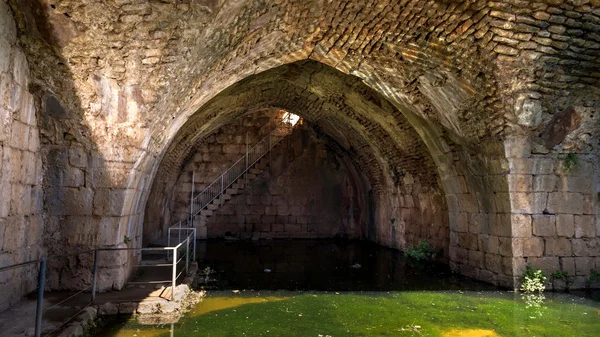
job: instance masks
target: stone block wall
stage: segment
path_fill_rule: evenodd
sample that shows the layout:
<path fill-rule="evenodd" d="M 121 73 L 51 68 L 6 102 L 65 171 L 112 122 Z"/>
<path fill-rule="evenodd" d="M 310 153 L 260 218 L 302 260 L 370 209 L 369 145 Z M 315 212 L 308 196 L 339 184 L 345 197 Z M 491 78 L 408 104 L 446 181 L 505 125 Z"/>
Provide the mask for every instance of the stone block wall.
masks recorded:
<path fill-rule="evenodd" d="M 199 141 L 187 162 L 184 166 L 173 189 L 173 195 L 170 205 L 170 218 L 163 220 L 169 225 L 187 218 L 190 214 L 190 202 L 192 187 L 192 172 L 194 172 L 194 190 L 196 194 L 203 190 L 235 162 L 245 155 L 247 142 L 250 149 L 254 146 L 272 130 L 283 113 L 280 109 L 268 109 L 240 117 L 225 125 L 204 139 Z"/>
<path fill-rule="evenodd" d="M 597 157 L 574 153 L 567 159 L 568 153 L 558 154 L 539 153 L 527 138 L 522 138 L 507 142 L 507 152 L 511 173 L 509 177 L 511 191 L 512 227 L 513 234 L 511 243 L 516 262 L 515 273 L 521 275 L 527 263 L 542 270 L 548 275 L 556 271 L 562 270 L 575 277 L 572 287 L 583 289 L 592 269 L 600 270 L 600 219 L 597 214 L 600 203 L 600 196 L 597 191 L 600 184 L 598 172 L 595 168 L 598 164 Z"/>
<path fill-rule="evenodd" d="M 32 94 L 28 92 L 29 70 L 25 55 L 17 43 L 16 30 L 11 11 L 5 0 L 0 0 L 0 7 L 0 194 L 0 266 L 10 265 L 40 258 L 43 254 L 42 236 L 44 227 L 42 216 L 42 207 L 43 193 L 41 185 L 42 169 L 39 135 L 36 117 L 36 109 Z M 22 295 L 34 290 L 37 286 L 39 265 L 35 264 L 30 266 L 0 273 L 0 312 L 19 300 Z"/>
<path fill-rule="evenodd" d="M 314 131 L 304 128 L 300 136 L 292 137 L 292 142 L 282 155 L 272 158 L 272 166 L 246 187 L 243 192 L 235 196 L 216 211 L 207 224 L 207 238 L 231 236 L 243 239 L 286 238 L 329 238 L 338 237 L 355 239 L 365 237 L 368 209 L 360 181 L 361 177 L 350 162 L 341 158 L 327 146 L 326 142 L 318 138 Z"/>
<path fill-rule="evenodd" d="M 435 248 L 443 252 L 442 259 L 447 260 L 449 252 L 449 237 L 450 235 L 448 217 L 448 209 L 443 195 L 443 191 L 422 185 L 418 179 L 409 174 L 403 177 L 398 196 L 401 214 L 401 217 L 392 224 L 392 228 L 396 221 L 404 222 L 405 232 L 405 247 L 391 246 L 398 248 L 410 248 L 419 244 L 422 240 L 426 240 Z"/>

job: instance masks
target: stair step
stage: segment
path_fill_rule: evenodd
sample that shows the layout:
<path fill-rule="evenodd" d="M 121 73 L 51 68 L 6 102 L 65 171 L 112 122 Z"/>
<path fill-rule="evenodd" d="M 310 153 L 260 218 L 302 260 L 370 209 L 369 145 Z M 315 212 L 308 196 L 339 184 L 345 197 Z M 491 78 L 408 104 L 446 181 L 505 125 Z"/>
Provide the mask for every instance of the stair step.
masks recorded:
<path fill-rule="evenodd" d="M 248 170 L 249 173 L 258 175 L 259 173 L 260 175 L 261 170 L 257 168 L 252 168 Z"/>
<path fill-rule="evenodd" d="M 227 193 L 224 193 L 222 196 L 223 200 L 230 200 L 232 199 L 232 195 Z"/>
<path fill-rule="evenodd" d="M 249 180 L 252 180 L 256 178 L 256 175 L 255 174 L 247 173 L 246 175 L 245 173 L 245 178 Z"/>
<path fill-rule="evenodd" d="M 217 210 L 219 207 L 219 205 L 213 204 L 209 204 L 208 206 L 207 204 L 207 209 L 210 210 Z"/>
<path fill-rule="evenodd" d="M 204 216 L 211 216 L 213 215 L 213 211 L 208 209 L 205 209 L 201 211 L 200 214 Z"/>
<path fill-rule="evenodd" d="M 237 189 L 239 190 L 244 188 L 245 186 L 245 181 L 242 179 L 239 180 L 231 186 L 233 187 L 231 188 Z"/>
<path fill-rule="evenodd" d="M 225 194 L 234 195 L 236 195 L 238 193 L 238 189 L 236 188 L 228 188 L 227 190 L 226 188 Z"/>
<path fill-rule="evenodd" d="M 207 217 L 201 215 L 197 215 L 194 219 L 194 226 L 197 227 L 205 226 L 207 223 Z"/>

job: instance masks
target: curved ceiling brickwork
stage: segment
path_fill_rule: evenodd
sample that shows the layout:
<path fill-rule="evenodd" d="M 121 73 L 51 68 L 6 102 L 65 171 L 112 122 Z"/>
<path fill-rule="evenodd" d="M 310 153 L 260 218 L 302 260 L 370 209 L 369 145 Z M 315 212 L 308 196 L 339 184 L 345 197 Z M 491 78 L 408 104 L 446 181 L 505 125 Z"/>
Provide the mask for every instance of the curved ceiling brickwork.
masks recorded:
<path fill-rule="evenodd" d="M 60 154 L 59 160 L 76 147 L 87 154 L 94 174 L 85 173 L 86 185 L 78 187 L 73 200 L 94 200 L 93 213 L 85 206 L 83 218 L 109 214 L 114 222 L 110 227 L 125 228 L 137 242 L 150 188 L 161 163 L 175 162 L 186 150 L 175 148 L 184 127 L 212 106 L 213 112 L 197 120 L 205 128 L 187 135 L 201 134 L 250 108 L 270 106 L 316 112 L 311 118 L 345 148 L 353 148 L 364 163 L 376 160 L 370 171 L 373 181 L 392 180 L 393 167 L 409 168 L 420 158 L 431 158 L 439 175 L 449 209 L 451 258 L 462 273 L 504 284 L 513 283 L 517 267 L 525 265 L 524 256 L 542 256 L 537 250 L 533 253 L 515 248 L 501 253 L 488 239 L 508 241 L 512 235 L 524 235 L 523 224 L 556 209 L 557 200 L 570 200 L 573 192 L 534 184 L 538 175 L 555 175 L 568 180 L 560 160 L 568 154 L 579 153 L 594 168 L 600 142 L 600 95 L 598 91 L 600 35 L 600 1 L 594 0 L 479 1 L 421 0 L 376 1 L 324 0 L 285 0 L 267 1 L 189 0 L 167 1 L 143 0 L 9 0 L 18 30 L 18 40 L 32 71 L 29 89 L 36 101 L 46 176 L 53 176 L 50 153 Z M 301 69 L 278 75 L 287 83 L 282 88 L 263 77 L 266 91 L 239 93 L 242 101 L 253 95 L 262 103 L 234 111 L 214 99 L 233 85 L 309 58 L 351 76 L 349 92 L 341 98 L 328 88 L 339 88 L 338 78 L 321 70 L 306 79 Z M 427 151 L 393 157 L 417 144 L 424 144 Z M 118 244 L 120 229 L 100 240 Z M 387 207 L 397 210 L 402 202 L 389 199 Z M 375 107 L 390 114 L 363 114 Z M 465 228 L 464 219 L 477 219 Z M 584 200 L 596 195 L 586 190 Z M 588 178 L 600 179 L 596 170 Z M 101 194 L 118 197 L 102 200 Z"/>
<path fill-rule="evenodd" d="M 282 108 L 297 114 L 340 145 L 335 147 L 341 155 L 348 155 L 366 176 L 377 195 L 387 195 L 400 184 L 405 175 L 419 181 L 423 191 L 440 191 L 437 169 L 424 143 L 401 113 L 382 97 L 363 84 L 359 79 L 346 75 L 328 66 L 312 61 L 303 61 L 279 67 L 245 79 L 220 93 L 189 119 L 172 142 L 158 170 L 146 211 L 147 224 L 157 225 L 151 220 L 163 217 L 159 213 L 169 195 L 170 186 L 174 184 L 185 161 L 198 143 L 216 129 L 247 112 L 270 107 Z"/>
<path fill-rule="evenodd" d="M 313 58 L 360 77 L 396 104 L 407 105 L 419 116 L 440 124 L 463 138 L 470 139 L 502 135 L 506 126 L 539 124 L 538 120 L 529 121 L 513 100 L 526 100 L 525 111 L 540 104 L 545 112 L 553 107 L 539 102 L 540 94 L 554 103 L 554 95 L 567 96 L 574 90 L 597 83 L 599 13 L 594 1 L 434 1 L 379 1 L 365 2 L 339 1 L 228 1 L 184 0 L 173 2 L 139 0 L 73 1 L 30 0 L 14 4 L 20 26 L 26 37 L 22 39 L 37 78 L 54 91 L 75 115 L 87 115 L 86 120 L 120 129 L 134 125 L 141 127 L 157 138 L 154 151 L 158 151 L 188 116 L 221 90 L 248 75 L 291 61 Z M 117 93 L 110 101 L 105 97 Z"/>

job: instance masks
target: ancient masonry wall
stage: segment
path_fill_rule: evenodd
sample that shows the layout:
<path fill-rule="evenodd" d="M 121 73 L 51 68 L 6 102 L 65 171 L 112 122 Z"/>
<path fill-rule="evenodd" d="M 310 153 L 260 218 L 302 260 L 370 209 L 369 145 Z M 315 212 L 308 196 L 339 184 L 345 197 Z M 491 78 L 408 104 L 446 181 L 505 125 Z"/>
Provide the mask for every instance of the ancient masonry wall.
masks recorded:
<path fill-rule="evenodd" d="M 244 188 L 243 193 L 235 196 L 216 212 L 214 217 L 209 218 L 207 226 L 209 239 L 231 235 L 240 239 L 287 238 L 328 238 L 339 237 L 355 239 L 364 237 L 367 218 L 368 207 L 352 164 L 345 162 L 309 129 L 305 129 L 301 137 L 293 138 L 289 150 L 296 154 L 288 156 L 285 150 L 283 155 L 272 159 L 272 170 L 267 170 L 254 181 Z M 291 159 L 292 163 L 285 163 Z"/>
<path fill-rule="evenodd" d="M 228 123 L 204 139 L 198 142 L 188 161 L 183 168 L 177 180 L 170 204 L 170 219 L 164 219 L 169 224 L 182 220 L 190 216 L 190 199 L 192 188 L 192 172 L 195 172 L 195 192 L 198 193 L 204 189 L 224 172 L 228 168 L 245 154 L 247 141 L 249 149 L 267 135 L 275 126 L 277 122 L 276 117 L 280 117 L 283 112 L 277 109 L 270 109 L 243 116 Z"/>
<path fill-rule="evenodd" d="M 37 259 L 43 255 L 42 240 L 43 227 L 42 212 L 43 193 L 41 186 L 42 169 L 39 140 L 39 131 L 37 126 L 33 96 L 28 92 L 29 70 L 25 55 L 17 45 L 15 24 L 6 1 L 0 0 L 0 165 L 0 267 Z M 38 264 L 28 267 L 0 273 L 0 312 L 19 300 L 21 296 L 35 289 L 37 285 Z"/>
<path fill-rule="evenodd" d="M 266 170 L 218 210 L 210 217 L 206 227 L 202 226 L 199 232 L 200 237 L 223 237 L 226 233 L 241 238 L 317 238 L 341 236 L 352 238 L 362 237 L 367 218 L 367 207 L 365 198 L 359 192 L 358 174 L 348 160 L 342 161 L 322 140 L 318 140 L 316 134 L 307 127 L 301 127 L 284 143 L 279 143 L 277 153 L 273 155 L 271 169 Z M 198 146 L 189 163 L 185 165 L 176 185 L 176 197 L 173 202 L 173 218 L 180 219 L 188 216 L 191 186 L 191 171 L 195 169 L 196 191 L 200 191 L 216 178 L 223 170 L 244 154 L 246 132 L 251 145 L 269 131 L 275 115 L 270 111 L 246 116 L 222 127 Z"/>
<path fill-rule="evenodd" d="M 520 275 L 524 265 L 528 263 L 543 270 L 547 275 L 559 270 L 565 271 L 574 278 L 573 288 L 584 288 L 592 269 L 600 270 L 600 220 L 598 212 L 600 202 L 598 169 L 598 157 L 584 153 L 573 154 L 550 155 L 538 152 L 528 139 L 522 138 L 507 142 L 507 155 L 511 172 L 509 176 L 513 225 L 512 250 L 521 267 L 515 274 Z M 561 282 L 557 282 L 558 287 L 565 286 Z"/>

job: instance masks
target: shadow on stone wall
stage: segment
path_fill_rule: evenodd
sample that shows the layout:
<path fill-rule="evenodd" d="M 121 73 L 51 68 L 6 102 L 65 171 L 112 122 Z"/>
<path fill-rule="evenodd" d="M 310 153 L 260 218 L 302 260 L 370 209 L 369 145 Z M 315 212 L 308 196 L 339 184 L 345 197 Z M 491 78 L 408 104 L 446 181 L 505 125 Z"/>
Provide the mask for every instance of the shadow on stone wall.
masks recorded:
<path fill-rule="evenodd" d="M 69 66 L 74 61 L 63 58 L 62 51 L 79 33 L 76 27 L 67 16 L 53 12 L 53 5 L 33 0 L 10 1 L 19 33 L 19 42 L 29 61 L 32 76 L 28 90 L 34 95 L 39 127 L 43 169 L 43 225 L 44 246 L 47 255 L 65 255 L 100 247 L 124 246 L 123 235 L 131 235 L 126 220 L 122 215 L 125 199 L 123 178 L 110 169 L 103 155 L 106 151 L 95 137 L 99 134 L 90 120 L 88 108 L 80 105 L 81 88 L 76 88 Z M 54 259 L 48 262 L 47 283 L 50 289 L 80 289 L 90 285 L 92 277 L 93 254 L 85 254 L 65 259 Z M 114 261 L 100 266 L 99 289 L 120 288 L 131 271 L 130 262 L 135 256 L 131 253 L 127 258 L 114 260 L 122 262 L 116 266 Z"/>

